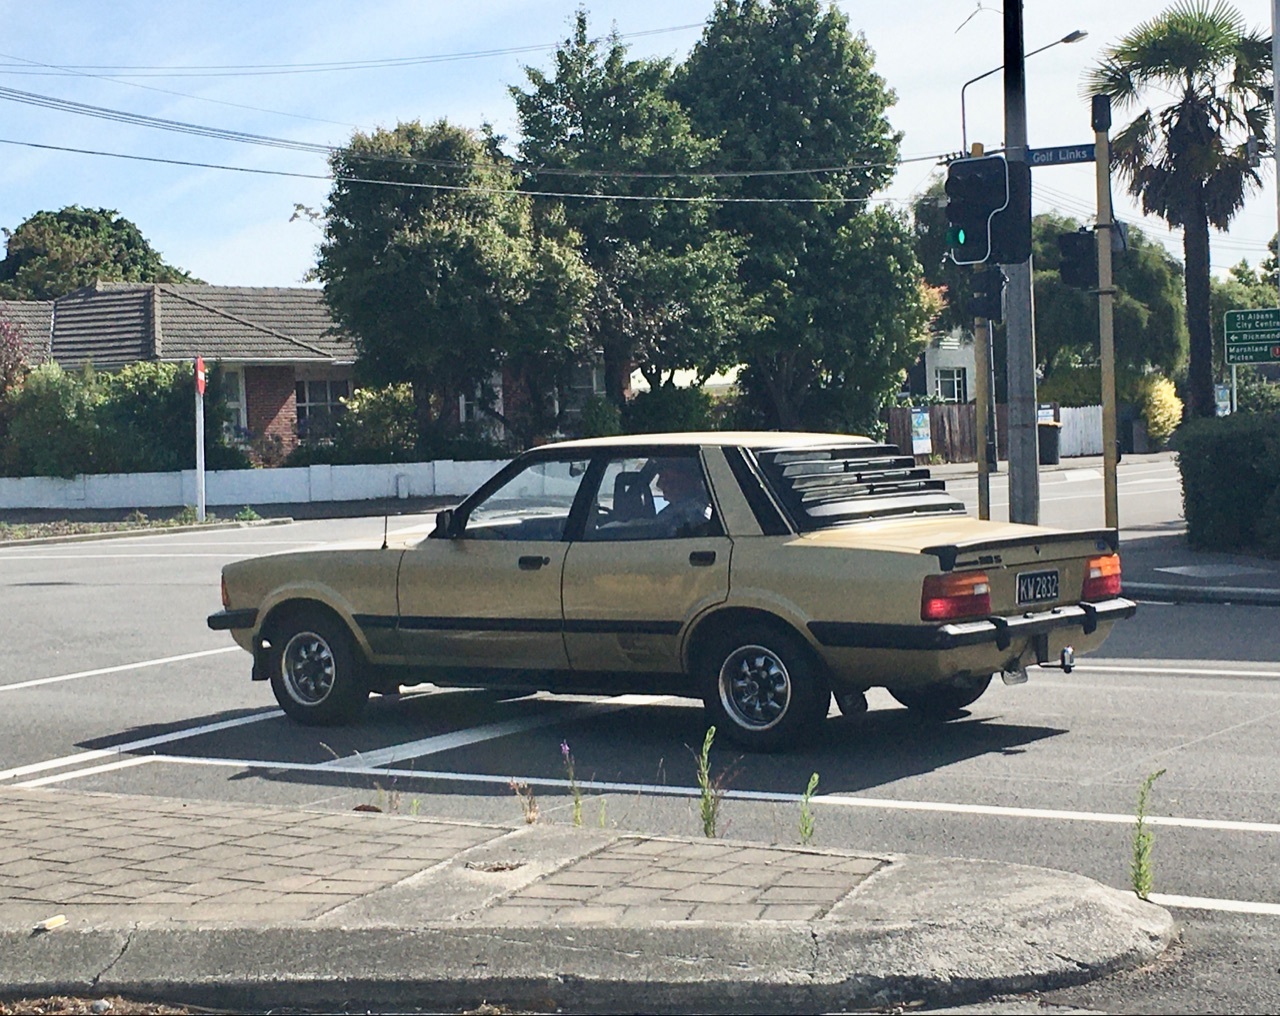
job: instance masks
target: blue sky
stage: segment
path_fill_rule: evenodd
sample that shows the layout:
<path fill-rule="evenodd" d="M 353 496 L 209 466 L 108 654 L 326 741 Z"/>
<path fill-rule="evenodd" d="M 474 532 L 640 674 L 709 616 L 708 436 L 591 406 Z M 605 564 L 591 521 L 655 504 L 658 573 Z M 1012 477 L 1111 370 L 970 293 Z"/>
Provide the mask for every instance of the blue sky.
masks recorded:
<path fill-rule="evenodd" d="M 354 130 L 443 117 L 469 127 L 488 121 L 509 138 L 517 134 L 508 86 L 524 84 L 523 66 L 548 67 L 555 43 L 567 36 L 576 0 L 474 0 L 465 4 L 428 0 L 159 2 L 155 0 L 48 0 L 38 3 L 2 1 L 0 87 L 209 127 L 322 144 L 342 145 Z M 31 143 L 291 174 L 324 175 L 323 156 L 111 122 L 6 99 L 0 102 L 0 141 L 0 161 L 0 226 L 12 228 L 36 211 L 74 204 L 115 209 L 136 223 L 167 260 L 214 284 L 297 285 L 313 264 L 320 233 L 313 223 L 289 220 L 297 203 L 322 208 L 328 188 L 324 180 L 166 164 L 34 148 Z M 878 71 L 899 96 L 890 121 L 904 133 L 903 157 L 927 157 L 960 150 L 960 85 L 1002 62 L 1000 0 L 845 0 L 839 4 L 876 53 Z M 1029 139 L 1033 148 L 1092 141 L 1087 103 L 1079 97 L 1082 74 L 1106 45 L 1167 6 L 1154 0 L 1025 0 L 1025 47 L 1029 51 L 1082 28 L 1089 38 L 1032 56 L 1027 63 Z M 599 1 L 585 4 L 594 33 L 617 27 L 636 54 L 682 58 L 698 38 L 713 0 Z M 1263 169 L 1265 183 L 1227 233 L 1212 237 L 1215 269 L 1262 258 L 1277 221 L 1274 171 L 1270 162 Z M 1035 209 L 1087 218 L 1095 207 L 1093 165 L 1039 168 L 1034 177 Z M 996 73 L 967 91 L 968 137 L 998 148 L 1002 140 L 1001 79 Z M 903 204 L 927 184 L 937 168 L 928 160 L 905 163 L 884 200 Z M 1267 0 L 1241 0 L 1236 5 L 1250 25 L 1271 32 Z M 298 65 L 403 60 L 398 66 L 311 70 Z M 1147 230 L 1180 254 L 1181 238 L 1153 220 Z M 1117 183 L 1116 214 L 1133 222 L 1141 217 Z M 525 52 L 463 56 L 519 48 Z"/>

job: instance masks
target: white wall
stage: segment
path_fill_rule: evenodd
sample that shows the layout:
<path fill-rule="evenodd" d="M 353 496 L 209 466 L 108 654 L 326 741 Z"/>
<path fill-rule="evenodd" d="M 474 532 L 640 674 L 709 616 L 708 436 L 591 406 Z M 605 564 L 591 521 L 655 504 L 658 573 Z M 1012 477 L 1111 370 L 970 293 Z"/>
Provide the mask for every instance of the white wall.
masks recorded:
<path fill-rule="evenodd" d="M 211 471 L 206 473 L 206 503 L 212 506 L 231 506 L 422 497 L 464 497 L 504 466 L 505 460 L 467 461 L 444 460 L 435 462 L 337 466 L 321 465 L 293 468 Z M 195 470 L 181 472 L 89 475 L 66 479 L 38 477 L 12 478 L 0 477 L 0 509 L 48 508 L 61 509 L 179 507 L 197 503 Z"/>

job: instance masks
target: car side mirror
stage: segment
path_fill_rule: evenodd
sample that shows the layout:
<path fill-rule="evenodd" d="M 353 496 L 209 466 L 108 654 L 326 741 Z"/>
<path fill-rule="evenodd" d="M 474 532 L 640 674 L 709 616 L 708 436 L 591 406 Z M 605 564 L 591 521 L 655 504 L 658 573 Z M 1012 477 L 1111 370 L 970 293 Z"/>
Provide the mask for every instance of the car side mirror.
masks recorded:
<path fill-rule="evenodd" d="M 431 538 L 444 539 L 451 539 L 457 537 L 455 520 L 454 509 L 448 508 L 438 512 L 436 516 L 436 526 L 430 535 Z"/>

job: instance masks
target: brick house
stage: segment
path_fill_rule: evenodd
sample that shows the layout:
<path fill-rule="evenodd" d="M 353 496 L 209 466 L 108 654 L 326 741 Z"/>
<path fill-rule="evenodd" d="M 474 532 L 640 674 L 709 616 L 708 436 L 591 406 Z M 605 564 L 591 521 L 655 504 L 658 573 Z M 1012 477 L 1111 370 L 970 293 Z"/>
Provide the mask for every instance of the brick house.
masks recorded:
<path fill-rule="evenodd" d="M 67 370 L 77 370 L 90 362 L 95 369 L 113 370 L 138 361 L 191 363 L 197 355 L 222 366 L 227 382 L 228 400 L 237 428 L 251 436 L 278 439 L 284 453 L 298 444 L 299 438 L 327 422 L 341 398 L 351 393 L 355 349 L 351 339 L 335 332 L 320 289 L 231 287 L 191 284 L 98 282 L 52 301 L 0 301 L 0 312 L 19 327 L 36 360 L 51 359 Z"/>

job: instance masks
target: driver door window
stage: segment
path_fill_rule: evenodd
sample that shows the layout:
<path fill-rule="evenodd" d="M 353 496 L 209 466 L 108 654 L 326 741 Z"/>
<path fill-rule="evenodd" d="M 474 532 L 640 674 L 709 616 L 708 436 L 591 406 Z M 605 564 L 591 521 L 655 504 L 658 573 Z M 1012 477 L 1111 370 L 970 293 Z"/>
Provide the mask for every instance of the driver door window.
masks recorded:
<path fill-rule="evenodd" d="M 587 469 L 588 460 L 576 460 L 536 462 L 517 474 L 472 509 L 465 523 L 462 538 L 519 541 L 558 541 L 563 538 L 570 511 Z"/>

